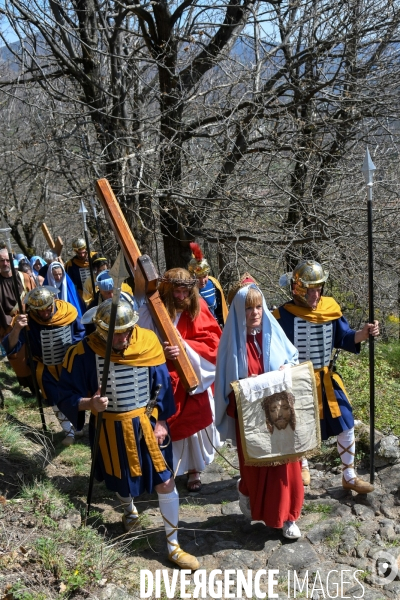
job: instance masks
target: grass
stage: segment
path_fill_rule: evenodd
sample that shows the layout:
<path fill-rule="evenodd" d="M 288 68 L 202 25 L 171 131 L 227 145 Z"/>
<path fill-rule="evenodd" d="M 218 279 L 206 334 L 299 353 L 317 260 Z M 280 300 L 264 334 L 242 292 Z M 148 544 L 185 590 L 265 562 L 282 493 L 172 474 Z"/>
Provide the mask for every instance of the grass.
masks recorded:
<path fill-rule="evenodd" d="M 302 510 L 303 510 L 305 514 L 313 513 L 317 513 L 324 514 L 326 515 L 331 513 L 332 509 L 332 507 L 327 505 L 321 504 L 309 504 L 305 503 Z"/>
<path fill-rule="evenodd" d="M 226 472 L 232 477 L 238 476 L 239 471 L 238 467 L 237 469 L 231 466 L 227 461 L 227 460 L 231 463 L 235 463 L 237 460 L 237 455 L 236 451 L 224 446 L 219 448 L 217 454 L 216 452 L 214 460 L 219 466 L 223 467 Z"/>
<path fill-rule="evenodd" d="M 340 542 L 341 538 L 341 536 L 343 533 L 345 529 L 345 524 L 341 522 L 338 523 L 333 525 L 331 530 L 325 539 L 325 542 L 329 547 L 334 548 L 338 546 Z"/>
<path fill-rule="evenodd" d="M 375 400 L 376 404 L 375 419 L 376 428 L 386 434 L 391 433 L 400 436 L 400 404 L 398 400 L 400 393 L 400 341 L 387 343 L 377 343 L 375 349 Z M 369 423 L 369 353 L 367 344 L 363 344 L 361 354 L 357 356 L 345 352 L 341 353 L 337 365 L 338 371 L 342 376 L 353 407 L 355 417 L 367 424 Z"/>
<path fill-rule="evenodd" d="M 50 461 L 51 444 L 44 434 L 37 430 L 22 423 L 12 421 L 7 417 L 7 413 L 0 414 L 0 455 L 6 455 L 8 460 L 17 462 L 21 464 L 33 463 L 37 466 L 43 466 Z"/>
<path fill-rule="evenodd" d="M 64 449 L 60 458 L 61 462 L 68 466 L 72 467 L 75 475 L 80 475 L 87 476 L 90 474 L 91 462 L 91 454 L 90 447 L 84 444 L 77 443 Z"/>
<path fill-rule="evenodd" d="M 35 570 L 42 572 L 45 577 L 46 572 L 57 580 L 57 594 L 53 594 L 50 588 L 43 592 L 31 589 L 27 583 L 19 581 L 8 588 L 9 597 L 20 600 L 40 600 L 44 598 L 70 598 L 78 590 L 83 591 L 97 583 L 103 577 L 112 579 L 114 568 L 127 569 L 130 552 L 130 541 L 114 541 L 107 540 L 91 527 L 83 527 L 70 529 L 67 534 L 59 530 L 57 521 L 68 513 L 73 506 L 68 497 L 61 493 L 49 480 L 36 480 L 32 484 L 23 486 L 20 497 L 8 503 L 10 507 L 17 506 L 28 512 L 33 512 L 38 519 L 36 531 L 41 534 L 24 540 L 25 553 L 29 553 L 29 563 L 35 563 Z M 9 537 L 7 546 L 8 555 L 16 554 L 21 542 L 18 536 L 13 539 Z M 0 562 L 0 571 L 9 566 Z"/>
<path fill-rule="evenodd" d="M 27 503 L 31 504 L 37 514 L 41 516 L 45 515 L 51 518 L 59 518 L 65 515 L 73 506 L 68 497 L 62 494 L 58 490 L 49 480 L 36 480 L 31 484 L 24 484 L 22 487 L 20 497 Z"/>

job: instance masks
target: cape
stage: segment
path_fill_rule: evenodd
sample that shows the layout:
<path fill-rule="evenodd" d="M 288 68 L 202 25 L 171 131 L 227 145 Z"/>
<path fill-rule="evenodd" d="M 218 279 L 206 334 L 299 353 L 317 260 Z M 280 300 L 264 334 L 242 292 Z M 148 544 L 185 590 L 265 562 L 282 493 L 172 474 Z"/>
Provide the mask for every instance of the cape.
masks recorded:
<path fill-rule="evenodd" d="M 122 354 L 111 352 L 111 362 L 118 364 L 142 367 L 158 366 L 165 363 L 165 358 L 163 349 L 155 333 L 149 330 L 140 327 L 136 325 L 133 330 L 128 348 Z M 88 345 L 95 353 L 104 358 L 106 349 L 106 344 L 96 333 L 92 333 L 86 339 Z M 81 341 L 76 348 L 82 345 Z M 78 348 L 77 352 L 82 354 Z"/>
<path fill-rule="evenodd" d="M 298 306 L 292 301 L 283 305 L 283 308 L 290 313 L 309 322 L 316 323 L 322 323 L 332 321 L 340 318 L 342 314 L 339 304 L 331 297 L 321 297 L 321 298 L 315 311 L 308 307 Z M 273 315 L 278 319 L 280 319 L 279 308 L 273 311 Z"/>
<path fill-rule="evenodd" d="M 175 414 L 168 419 L 168 423 L 172 440 L 177 441 L 190 436 L 204 429 L 212 423 L 213 418 L 209 399 L 208 390 L 198 393 L 190 394 L 186 392 L 181 383 L 173 361 L 166 361 L 170 373 L 176 408 Z M 199 298 L 201 311 L 193 321 L 187 311 L 183 311 L 178 321 L 177 328 L 183 339 L 198 355 L 215 365 L 219 341 L 221 336 L 221 330 L 217 322 L 208 309 L 207 304 L 203 299 Z"/>
<path fill-rule="evenodd" d="M 225 323 L 228 315 L 228 309 L 224 294 L 221 286 L 219 282 L 215 277 L 209 276 L 209 278 L 217 289 L 218 289 L 221 295 L 222 312 L 223 316 L 224 323 Z"/>

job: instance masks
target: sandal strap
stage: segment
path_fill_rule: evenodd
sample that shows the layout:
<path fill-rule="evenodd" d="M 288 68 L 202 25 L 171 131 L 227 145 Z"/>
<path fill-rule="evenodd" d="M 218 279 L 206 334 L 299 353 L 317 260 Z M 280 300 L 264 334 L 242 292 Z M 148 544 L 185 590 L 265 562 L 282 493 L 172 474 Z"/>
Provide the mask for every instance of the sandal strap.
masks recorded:
<path fill-rule="evenodd" d="M 163 519 L 171 528 L 171 531 L 168 533 L 166 533 L 167 543 L 172 546 L 177 546 L 179 549 L 179 544 L 177 544 L 169 539 L 171 535 L 172 535 L 177 531 L 178 527 L 178 525 L 174 525 L 166 518 L 164 514 L 160 511 Z"/>

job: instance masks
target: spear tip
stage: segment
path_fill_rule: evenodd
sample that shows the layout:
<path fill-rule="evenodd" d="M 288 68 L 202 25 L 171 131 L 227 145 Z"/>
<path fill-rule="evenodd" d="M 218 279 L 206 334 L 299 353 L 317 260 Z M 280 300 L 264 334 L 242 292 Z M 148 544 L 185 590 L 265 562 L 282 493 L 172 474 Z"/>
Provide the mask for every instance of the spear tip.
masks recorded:
<path fill-rule="evenodd" d="M 367 147 L 361 171 L 362 171 L 365 180 L 367 184 L 368 184 L 372 183 L 373 177 L 373 173 L 376 169 L 376 168 L 371 158 L 368 147 Z"/>
<path fill-rule="evenodd" d="M 79 211 L 78 211 L 79 213 L 84 215 L 85 216 L 88 212 L 83 201 L 83 199 L 81 199 L 81 205 Z"/>

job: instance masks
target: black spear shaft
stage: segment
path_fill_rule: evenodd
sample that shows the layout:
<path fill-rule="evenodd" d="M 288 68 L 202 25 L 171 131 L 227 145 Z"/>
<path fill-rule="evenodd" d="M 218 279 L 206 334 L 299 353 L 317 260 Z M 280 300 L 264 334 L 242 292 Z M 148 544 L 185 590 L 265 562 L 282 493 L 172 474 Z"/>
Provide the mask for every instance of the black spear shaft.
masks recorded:
<path fill-rule="evenodd" d="M 112 306 L 111 305 L 110 319 L 106 346 L 104 362 L 100 393 L 100 397 L 105 396 L 112 349 L 112 345 L 118 304 L 120 294 L 114 290 Z M 87 501 L 85 523 L 89 515 L 93 488 L 95 467 L 99 448 L 99 442 L 103 419 L 103 412 L 99 412 L 97 415 L 97 420 L 94 440 L 92 450 L 92 459 L 89 483 Z"/>
<path fill-rule="evenodd" d="M 370 395 L 370 483 L 374 484 L 375 464 L 375 458 L 374 454 L 375 444 L 375 369 L 374 353 L 375 343 L 374 337 L 370 333 L 369 338 L 369 361 Z M 369 323 L 374 324 L 374 303 L 373 270 L 373 252 L 372 229 L 372 185 L 368 185 L 368 200 L 367 204 L 368 208 L 368 280 L 369 298 Z"/>
<path fill-rule="evenodd" d="M 29 363 L 31 367 L 32 374 L 32 378 L 35 394 L 37 400 L 43 431 L 47 431 L 42 401 L 36 377 L 34 370 L 34 366 L 33 357 L 28 330 L 27 329 L 25 337 L 28 354 Z M 23 314 L 23 310 L 22 301 L 18 289 L 18 283 L 16 270 L 13 261 L 12 254 L 9 247 L 8 249 L 9 257 L 12 273 L 13 283 L 18 305 L 20 315 Z"/>

